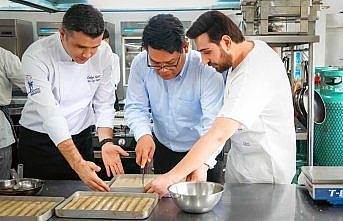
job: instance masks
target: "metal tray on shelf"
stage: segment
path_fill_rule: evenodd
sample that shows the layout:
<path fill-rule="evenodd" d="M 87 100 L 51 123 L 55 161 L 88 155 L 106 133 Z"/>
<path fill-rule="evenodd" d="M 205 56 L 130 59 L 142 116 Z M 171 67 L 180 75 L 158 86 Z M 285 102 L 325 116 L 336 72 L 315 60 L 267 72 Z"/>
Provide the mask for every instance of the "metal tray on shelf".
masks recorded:
<path fill-rule="evenodd" d="M 159 175 L 153 174 L 145 174 L 144 177 L 144 185 L 142 184 L 142 174 L 123 174 L 121 175 L 114 175 L 114 176 L 109 183 L 110 190 L 113 192 L 127 192 L 144 193 L 144 187 L 145 186 Z"/>
<path fill-rule="evenodd" d="M 86 218 L 109 219 L 144 219 L 148 218 L 156 205 L 158 201 L 158 194 L 142 193 L 134 193 L 112 192 L 99 192 L 81 191 L 77 191 L 62 203 L 55 208 L 55 212 L 58 217 L 71 218 Z"/>
<path fill-rule="evenodd" d="M 0 196 L 0 220 L 13 221 L 45 221 L 54 215 L 54 208 L 65 199 L 62 197 L 53 197 L 31 196 Z"/>

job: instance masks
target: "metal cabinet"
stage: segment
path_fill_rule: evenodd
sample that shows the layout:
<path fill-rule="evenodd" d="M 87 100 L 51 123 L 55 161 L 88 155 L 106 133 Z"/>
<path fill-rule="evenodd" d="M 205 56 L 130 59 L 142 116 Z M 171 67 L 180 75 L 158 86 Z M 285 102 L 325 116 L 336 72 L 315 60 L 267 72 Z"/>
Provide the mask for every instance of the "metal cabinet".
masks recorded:
<path fill-rule="evenodd" d="M 33 41 L 33 27 L 31 22 L 22 20 L 14 19 L 0 19 L 0 47 L 10 51 L 16 55 L 17 55 L 20 59 L 27 48 Z"/>
<path fill-rule="evenodd" d="M 338 66 L 343 67 L 343 40 L 342 42 L 343 36 L 343 13 L 338 13 L 340 14 L 333 14 L 327 15 L 327 21 L 326 19 L 327 24 L 326 31 L 326 40 L 325 44 L 326 48 L 325 55 L 325 62 L 326 66 Z"/>
<path fill-rule="evenodd" d="M 142 50 L 141 43 L 141 37 L 137 37 L 134 36 L 130 37 L 122 37 L 122 52 L 123 56 L 122 60 L 123 72 L 123 86 L 128 86 L 128 80 L 131 64 L 135 56 L 139 54 Z"/>

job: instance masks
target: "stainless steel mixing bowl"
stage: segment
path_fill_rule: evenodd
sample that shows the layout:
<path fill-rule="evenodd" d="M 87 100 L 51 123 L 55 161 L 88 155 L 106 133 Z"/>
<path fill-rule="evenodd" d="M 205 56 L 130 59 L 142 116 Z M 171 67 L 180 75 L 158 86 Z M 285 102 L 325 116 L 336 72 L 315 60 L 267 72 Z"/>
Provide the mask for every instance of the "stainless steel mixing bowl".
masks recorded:
<path fill-rule="evenodd" d="M 218 183 L 208 182 L 182 182 L 171 185 L 168 189 L 174 201 L 179 208 L 186 212 L 193 213 L 204 213 L 212 210 L 214 206 L 218 203 L 221 198 L 224 189 L 223 185 Z"/>

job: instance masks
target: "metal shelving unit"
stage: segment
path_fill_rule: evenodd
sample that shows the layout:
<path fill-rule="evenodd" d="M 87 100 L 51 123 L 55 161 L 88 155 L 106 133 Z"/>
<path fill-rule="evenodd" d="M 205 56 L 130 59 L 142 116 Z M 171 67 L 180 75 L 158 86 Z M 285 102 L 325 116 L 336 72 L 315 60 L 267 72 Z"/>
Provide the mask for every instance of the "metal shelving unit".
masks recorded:
<path fill-rule="evenodd" d="M 314 85 L 313 62 L 313 44 L 319 42 L 319 36 L 311 35 L 276 35 L 274 36 L 268 35 L 264 36 L 245 36 L 247 40 L 260 40 L 265 42 L 273 47 L 293 47 L 299 45 L 308 45 L 308 60 L 309 64 L 308 77 L 307 81 L 309 86 L 309 97 L 308 110 L 307 129 L 308 151 L 308 162 L 309 166 L 313 166 L 313 159 L 314 125 Z M 303 133 L 297 133 L 297 140 L 303 140 L 307 136 Z"/>
<path fill-rule="evenodd" d="M 267 35 L 265 36 L 246 36 L 244 37 L 248 40 L 259 40 L 263 41 L 267 43 L 271 46 L 280 47 L 289 47 L 297 45 L 309 44 L 313 44 L 314 43 L 319 42 L 319 36 L 310 35 L 274 35 L 276 36 Z"/>

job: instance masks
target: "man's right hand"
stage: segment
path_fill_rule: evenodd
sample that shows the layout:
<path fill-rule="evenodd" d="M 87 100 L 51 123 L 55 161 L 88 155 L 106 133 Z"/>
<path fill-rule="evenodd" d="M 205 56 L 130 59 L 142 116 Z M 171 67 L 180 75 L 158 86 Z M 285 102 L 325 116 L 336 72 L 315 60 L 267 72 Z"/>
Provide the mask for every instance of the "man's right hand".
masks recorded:
<path fill-rule="evenodd" d="M 61 153 L 75 172 L 76 172 L 81 180 L 90 188 L 95 191 L 108 191 L 111 189 L 97 176 L 96 172 L 100 172 L 101 168 L 92 162 L 84 160 L 78 150 L 74 144 L 73 140 L 70 138 L 59 143 L 57 146 Z"/>
<path fill-rule="evenodd" d="M 145 135 L 138 139 L 135 151 L 136 151 L 136 163 L 142 168 L 144 168 L 147 162 L 149 162 L 152 160 L 155 150 L 155 142 L 153 141 L 153 137 L 150 135 Z"/>
<path fill-rule="evenodd" d="M 96 172 L 98 172 L 102 169 L 94 163 L 89 161 L 81 160 L 81 161 L 77 163 L 74 167 L 75 172 L 77 173 L 79 177 L 88 187 L 94 191 L 105 191 L 107 192 L 111 189 L 104 183 L 106 182 L 102 181 L 97 175 Z"/>

